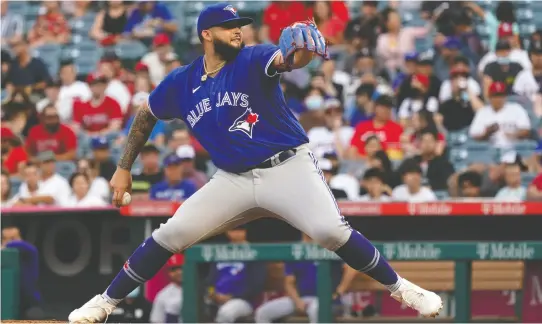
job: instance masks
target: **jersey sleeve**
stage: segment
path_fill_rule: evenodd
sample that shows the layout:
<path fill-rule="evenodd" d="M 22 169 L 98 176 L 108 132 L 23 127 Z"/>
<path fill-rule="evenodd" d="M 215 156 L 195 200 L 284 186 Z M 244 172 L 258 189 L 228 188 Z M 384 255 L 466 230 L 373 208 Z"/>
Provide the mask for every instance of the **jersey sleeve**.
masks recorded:
<path fill-rule="evenodd" d="M 273 77 L 279 74 L 279 73 L 272 65 L 274 59 L 280 54 L 280 50 L 278 46 L 271 44 L 265 44 L 253 46 L 251 60 L 252 65 L 259 73 L 263 73 L 268 77 Z"/>
<path fill-rule="evenodd" d="M 155 117 L 161 120 L 170 120 L 181 117 L 179 113 L 180 95 L 180 89 L 178 86 L 178 82 L 179 70 L 175 70 L 167 75 L 165 79 L 150 93 L 148 100 L 148 105 L 151 112 Z"/>

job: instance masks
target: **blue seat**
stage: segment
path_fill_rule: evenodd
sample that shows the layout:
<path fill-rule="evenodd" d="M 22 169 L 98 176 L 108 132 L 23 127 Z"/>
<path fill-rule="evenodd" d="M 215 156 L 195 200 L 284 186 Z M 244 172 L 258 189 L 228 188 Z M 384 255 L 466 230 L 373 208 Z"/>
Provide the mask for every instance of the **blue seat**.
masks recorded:
<path fill-rule="evenodd" d="M 516 0 L 518 1 L 513 1 L 513 3 L 516 7 L 517 8 L 530 8 L 532 5 L 532 1 L 530 0 Z"/>
<path fill-rule="evenodd" d="M 450 197 L 448 192 L 445 190 L 438 190 L 434 192 L 438 200 L 446 200 Z"/>
<path fill-rule="evenodd" d="M 59 65 L 59 60 L 61 56 L 62 49 L 60 45 L 56 44 L 46 44 L 34 49 L 33 56 L 37 57 L 43 60 L 47 67 L 50 75 L 55 75 L 58 73 Z"/>
<path fill-rule="evenodd" d="M 8 3 L 8 12 L 12 14 L 18 14 L 24 16 L 26 15 L 28 10 L 28 6 L 27 2 L 23 1 L 11 1 L 9 2 Z"/>
<path fill-rule="evenodd" d="M 519 30 L 520 36 L 529 36 L 534 32 L 536 31 L 536 25 L 534 24 L 520 24 L 519 26 Z"/>
<path fill-rule="evenodd" d="M 41 5 L 39 2 L 37 6 L 34 1 L 28 1 L 27 4 L 29 4 L 26 9 L 26 15 L 27 17 L 30 16 L 36 17 L 40 15 L 41 11 Z M 11 1 L 14 2 L 16 1 Z"/>
<path fill-rule="evenodd" d="M 86 15 L 82 17 L 78 18 L 73 18 L 69 20 L 69 23 L 72 33 L 77 34 L 88 34 L 92 27 L 93 26 L 96 14 L 92 12 L 91 12 Z"/>
<path fill-rule="evenodd" d="M 63 177 L 67 179 L 69 179 L 73 173 L 75 173 L 77 168 L 74 162 L 68 161 L 57 161 L 56 164 L 56 172 Z"/>
<path fill-rule="evenodd" d="M 176 16 L 184 10 L 184 7 L 183 2 L 175 1 L 166 1 L 162 3 L 168 8 L 172 15 Z"/>
<path fill-rule="evenodd" d="M 57 58 L 52 60 L 44 60 L 45 65 L 46 64 L 49 75 L 50 76 L 54 78 L 58 75 L 60 68 L 60 63 Z"/>
<path fill-rule="evenodd" d="M 139 41 L 123 41 L 116 45 L 115 51 L 118 56 L 123 59 L 138 59 L 145 55 L 148 51 L 147 47 Z"/>
<path fill-rule="evenodd" d="M 74 63 L 76 67 L 77 73 L 80 75 L 87 75 L 95 71 L 96 70 L 99 59 L 93 58 L 89 58 L 79 57 L 74 59 Z"/>
<path fill-rule="evenodd" d="M 489 28 L 485 25 L 479 25 L 475 27 L 478 34 L 482 37 L 482 36 L 486 36 L 489 35 L 490 31 Z"/>
<path fill-rule="evenodd" d="M 539 122 L 539 117 L 535 114 L 533 105 L 532 101 L 528 98 L 523 96 L 517 95 L 512 95 L 514 96 L 510 96 L 506 99 L 510 102 L 512 102 L 520 104 L 526 111 L 531 121 L 532 128 L 536 133 Z"/>
<path fill-rule="evenodd" d="M 24 33 L 26 34 L 30 33 L 29 32 L 34 26 L 36 22 L 36 20 L 35 18 L 31 19 L 26 18 L 24 22 Z"/>
<path fill-rule="evenodd" d="M 476 163 L 480 163 L 491 164 L 497 161 L 498 154 L 498 150 L 486 143 L 482 142 L 471 141 L 467 141 L 462 148 L 452 148 L 450 151 L 450 160 L 454 163 L 471 164 Z"/>
<path fill-rule="evenodd" d="M 234 6 L 240 11 L 257 13 L 261 13 L 266 7 L 269 4 L 265 1 L 234 1 Z M 359 6 L 356 7 L 359 8 Z"/>
<path fill-rule="evenodd" d="M 452 146 L 461 146 L 467 142 L 468 140 L 468 129 L 467 129 L 459 131 L 451 132 L 448 133 L 448 143 Z"/>
<path fill-rule="evenodd" d="M 530 9 L 518 9 L 516 12 L 516 18 L 518 18 L 518 20 L 529 20 L 533 18 L 533 11 Z"/>
<path fill-rule="evenodd" d="M 469 165 L 472 164 L 476 163 L 491 164 L 496 163 L 497 159 L 497 154 L 495 150 L 487 149 L 489 150 L 483 151 L 468 151 L 468 155 L 467 156 L 466 161 Z"/>
<path fill-rule="evenodd" d="M 512 150 L 516 152 L 518 154 L 524 159 L 526 159 L 530 157 L 534 154 L 537 147 L 538 147 L 538 143 L 536 141 L 532 140 L 525 140 L 519 142 L 515 144 Z"/>
<path fill-rule="evenodd" d="M 426 38 L 416 38 L 415 40 L 415 44 L 416 50 L 418 53 L 423 52 L 430 50 L 433 46 L 433 44 L 431 40 Z"/>
<path fill-rule="evenodd" d="M 44 58 L 42 57 L 54 56 L 58 58 L 60 55 L 62 48 L 61 46 L 57 44 L 52 43 L 50 44 L 45 44 L 39 47 L 34 49 L 34 56 Z"/>
<path fill-rule="evenodd" d="M 22 179 L 18 178 L 20 177 L 13 176 L 11 178 L 10 176 L 11 192 L 13 194 L 17 194 L 22 183 Z"/>

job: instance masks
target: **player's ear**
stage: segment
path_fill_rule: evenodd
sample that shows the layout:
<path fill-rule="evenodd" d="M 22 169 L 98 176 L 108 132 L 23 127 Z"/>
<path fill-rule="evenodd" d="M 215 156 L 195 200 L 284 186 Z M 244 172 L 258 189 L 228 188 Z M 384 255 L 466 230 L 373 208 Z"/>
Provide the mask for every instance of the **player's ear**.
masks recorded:
<path fill-rule="evenodd" d="M 212 41 L 212 34 L 210 30 L 203 30 L 201 34 L 201 39 L 203 43 L 203 40 L 206 40 L 210 42 Z"/>

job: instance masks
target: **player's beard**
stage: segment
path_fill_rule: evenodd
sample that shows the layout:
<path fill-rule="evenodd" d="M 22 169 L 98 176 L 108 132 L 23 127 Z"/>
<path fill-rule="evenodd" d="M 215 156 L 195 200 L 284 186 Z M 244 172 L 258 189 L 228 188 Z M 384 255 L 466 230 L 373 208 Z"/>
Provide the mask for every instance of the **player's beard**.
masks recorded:
<path fill-rule="evenodd" d="M 245 45 L 244 43 L 241 43 L 240 47 L 236 47 L 232 46 L 229 42 L 225 42 L 221 40 L 217 39 L 216 38 L 213 42 L 215 53 L 216 53 L 223 59 L 227 61 L 231 61 L 231 60 L 235 59 L 238 54 Z"/>

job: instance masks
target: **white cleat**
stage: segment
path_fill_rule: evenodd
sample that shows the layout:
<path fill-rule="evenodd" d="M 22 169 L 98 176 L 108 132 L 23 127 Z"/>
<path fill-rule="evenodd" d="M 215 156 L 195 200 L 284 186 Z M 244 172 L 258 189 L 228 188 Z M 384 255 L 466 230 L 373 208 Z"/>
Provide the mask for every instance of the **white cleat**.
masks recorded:
<path fill-rule="evenodd" d="M 414 284 L 403 278 L 401 286 L 396 292 L 391 294 L 392 297 L 403 304 L 419 312 L 424 317 L 436 317 L 443 306 L 441 297 L 433 292 L 424 289 Z"/>
<path fill-rule="evenodd" d="M 90 300 L 81 307 L 71 312 L 68 319 L 70 324 L 81 323 L 105 323 L 108 317 L 116 307 L 107 302 L 101 295 L 97 295 Z"/>

